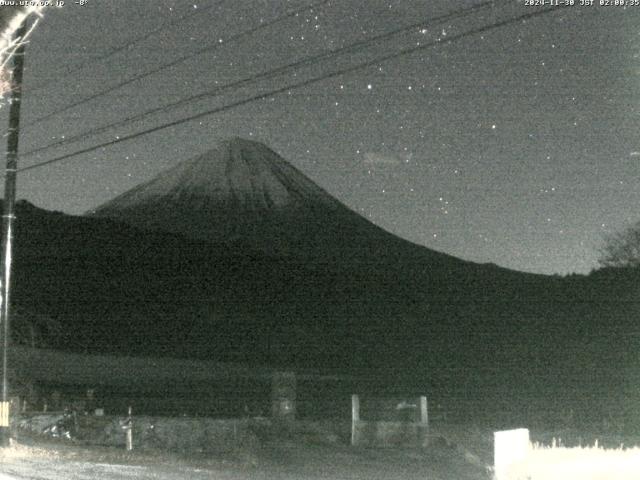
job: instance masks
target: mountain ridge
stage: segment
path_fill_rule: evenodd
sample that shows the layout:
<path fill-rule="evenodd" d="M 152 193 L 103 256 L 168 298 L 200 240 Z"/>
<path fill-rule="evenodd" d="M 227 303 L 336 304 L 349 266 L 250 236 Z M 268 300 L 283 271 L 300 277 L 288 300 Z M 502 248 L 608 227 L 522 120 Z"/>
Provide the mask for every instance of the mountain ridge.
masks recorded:
<path fill-rule="evenodd" d="M 272 150 L 259 142 L 236 138 L 221 142 L 217 147 L 189 160 L 181 162 L 144 183 L 85 213 L 92 217 L 111 218 L 145 230 L 158 230 L 181 234 L 189 238 L 224 244 L 239 244 L 268 253 L 287 256 L 297 256 L 308 260 L 343 261 L 389 255 L 398 250 L 406 251 L 409 244 L 420 251 L 420 256 L 429 255 L 435 261 L 465 262 L 453 257 L 404 240 L 372 223 L 333 197 Z M 379 251 L 378 244 L 385 244 L 385 251 Z"/>

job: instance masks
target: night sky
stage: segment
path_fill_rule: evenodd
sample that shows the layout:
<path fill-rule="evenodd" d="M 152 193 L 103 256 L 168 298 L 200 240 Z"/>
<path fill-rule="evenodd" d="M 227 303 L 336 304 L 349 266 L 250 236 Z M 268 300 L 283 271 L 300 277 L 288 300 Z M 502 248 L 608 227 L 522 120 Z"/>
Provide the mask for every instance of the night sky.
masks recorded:
<path fill-rule="evenodd" d="M 437 0 L 334 0 L 327 2 L 267 0 L 207 0 L 87 1 L 83 6 L 68 0 L 63 8 L 47 8 L 27 47 L 19 166 L 26 167 L 159 125 L 261 95 L 363 63 L 370 65 L 148 134 L 20 173 L 17 195 L 45 208 L 79 215 L 175 164 L 208 150 L 220 140 L 234 135 L 262 141 L 355 211 L 403 238 L 462 258 L 531 272 L 567 274 L 595 269 L 602 237 L 640 219 L 640 6 L 572 6 L 466 36 L 467 32 L 543 9 L 512 0 L 490 2 Z M 282 74 L 224 90 L 220 95 L 182 104 L 76 142 L 25 155 L 29 151 L 179 100 L 354 43 L 360 48 L 285 70 Z M 102 96 L 97 93 L 153 70 L 160 70 Z M 363 45 L 362 41 L 413 25 L 409 30 Z M 318 5 L 260 29 L 283 15 L 314 3 Z M 381 62 L 375 59 L 416 47 L 416 51 Z M 440 23 L 432 19 L 450 12 L 460 12 Z M 7 105 L 0 110 L 0 122 L 6 126 Z"/>

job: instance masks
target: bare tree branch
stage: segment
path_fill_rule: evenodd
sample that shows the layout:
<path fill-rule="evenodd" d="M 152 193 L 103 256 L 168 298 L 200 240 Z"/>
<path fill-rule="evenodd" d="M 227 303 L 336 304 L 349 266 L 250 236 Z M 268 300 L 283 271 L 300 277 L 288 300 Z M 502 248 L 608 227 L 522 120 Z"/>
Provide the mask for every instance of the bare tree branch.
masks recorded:
<path fill-rule="evenodd" d="M 628 268 L 640 266 L 640 222 L 637 223 L 621 231 L 606 237 L 603 246 L 600 250 L 599 264 L 604 267 Z"/>

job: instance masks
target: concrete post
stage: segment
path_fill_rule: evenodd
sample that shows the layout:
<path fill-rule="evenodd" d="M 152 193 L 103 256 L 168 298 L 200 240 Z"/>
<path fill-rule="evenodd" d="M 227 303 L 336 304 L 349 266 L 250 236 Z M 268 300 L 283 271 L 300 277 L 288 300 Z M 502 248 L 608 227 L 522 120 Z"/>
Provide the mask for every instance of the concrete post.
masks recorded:
<path fill-rule="evenodd" d="M 428 408 L 427 397 L 425 396 L 420 396 L 420 419 L 421 423 L 427 426 L 428 426 L 429 422 L 428 417 Z"/>
<path fill-rule="evenodd" d="M 351 445 L 354 446 L 357 442 L 357 434 L 358 424 L 360 420 L 360 407 L 359 396 L 356 394 L 352 394 L 352 414 L 351 437 Z"/>

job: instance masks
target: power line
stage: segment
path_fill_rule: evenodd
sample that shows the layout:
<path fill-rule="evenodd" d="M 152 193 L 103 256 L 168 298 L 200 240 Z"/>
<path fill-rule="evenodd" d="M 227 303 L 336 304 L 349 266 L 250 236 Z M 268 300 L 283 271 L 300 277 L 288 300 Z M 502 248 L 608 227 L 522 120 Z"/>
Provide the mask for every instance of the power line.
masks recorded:
<path fill-rule="evenodd" d="M 523 21 L 554 11 L 566 8 L 568 5 L 561 5 L 532 12 L 495 23 L 467 31 L 457 35 L 453 35 L 444 39 L 439 39 L 429 43 L 404 49 L 394 54 L 390 54 L 333 72 L 282 87 L 200 113 L 115 139 L 95 146 L 85 148 L 22 168 L 18 171 L 27 171 L 62 161 L 66 159 L 140 137 L 149 134 L 208 116 L 276 95 L 311 85 L 327 79 L 334 78 L 373 66 L 388 61 L 436 46 L 448 44 L 466 37 L 490 31 L 516 22 Z"/>
<path fill-rule="evenodd" d="M 292 84 L 225 105 L 181 119 L 115 139 L 95 146 L 86 148 L 26 167 L 22 168 L 21 172 L 60 161 L 75 156 L 126 141 L 148 134 L 224 111 L 275 95 L 308 86 L 326 79 L 332 78 L 370 67 L 371 66 L 435 46 L 451 43 L 462 38 L 498 28 L 518 21 L 522 21 L 565 7 L 559 6 L 525 14 L 449 37 L 445 39 L 439 39 L 430 43 L 404 49 L 399 52 L 387 55 L 356 65 L 298 83 Z"/>
<path fill-rule="evenodd" d="M 479 10 L 495 4 L 495 0 L 488 0 L 469 7 L 460 9 L 432 19 L 411 24 L 352 44 L 298 60 L 275 69 L 270 70 L 224 85 L 217 87 L 212 90 L 184 98 L 177 101 L 154 108 L 112 123 L 83 132 L 78 134 L 26 152 L 23 156 L 30 155 L 51 148 L 71 143 L 103 132 L 114 127 L 125 125 L 153 114 L 160 112 L 165 112 L 172 108 L 206 98 L 212 98 L 218 96 L 225 90 L 236 88 L 255 81 L 271 78 L 284 73 L 288 70 L 308 65 L 331 57 L 353 52 L 364 49 L 372 44 L 415 29 L 419 29 L 472 14 Z"/>
<path fill-rule="evenodd" d="M 269 22 L 263 23 L 257 26 L 234 35 L 225 40 L 221 39 L 216 44 L 198 49 L 188 55 L 184 56 L 146 72 L 130 78 L 66 106 L 36 119 L 27 125 L 28 128 L 59 114 L 86 103 L 117 90 L 125 86 L 165 70 L 202 54 L 203 53 L 217 49 L 229 43 L 250 35 L 262 29 L 267 28 L 294 16 L 302 12 L 316 8 L 330 2 L 332 0 L 322 0 L 313 4 L 305 6 L 278 17 Z"/>
<path fill-rule="evenodd" d="M 89 59 L 77 66 L 65 72 L 66 76 L 77 72 L 92 64 L 106 60 L 129 48 L 138 43 L 142 43 L 154 35 L 196 15 L 202 15 L 202 13 L 212 9 L 226 0 L 220 0 L 209 6 L 201 9 L 193 9 L 189 12 L 172 21 L 164 23 L 158 27 L 145 34 L 133 39 L 119 47 L 115 48 L 96 58 Z M 30 93 L 40 90 L 51 85 L 46 82 L 30 89 Z"/>

